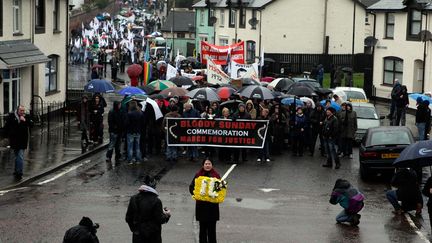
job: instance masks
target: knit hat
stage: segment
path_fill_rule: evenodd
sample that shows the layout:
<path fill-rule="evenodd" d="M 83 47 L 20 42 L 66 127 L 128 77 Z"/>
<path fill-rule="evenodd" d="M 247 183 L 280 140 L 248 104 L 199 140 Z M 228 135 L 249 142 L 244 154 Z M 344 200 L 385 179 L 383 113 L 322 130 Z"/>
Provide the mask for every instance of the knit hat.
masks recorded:
<path fill-rule="evenodd" d="M 243 102 L 239 104 L 238 107 L 239 109 L 241 107 L 245 108 L 246 107 L 244 103 Z"/>

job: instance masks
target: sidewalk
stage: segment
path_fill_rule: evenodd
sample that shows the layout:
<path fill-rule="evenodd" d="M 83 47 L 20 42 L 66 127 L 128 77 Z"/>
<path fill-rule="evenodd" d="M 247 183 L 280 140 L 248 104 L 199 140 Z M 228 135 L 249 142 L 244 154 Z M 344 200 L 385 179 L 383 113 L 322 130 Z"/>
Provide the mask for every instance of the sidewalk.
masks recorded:
<path fill-rule="evenodd" d="M 52 123 L 49 132 L 46 127 L 35 126 L 31 131 L 28 148 L 25 152 L 24 159 L 24 175 L 22 181 L 16 181 L 13 176 L 14 166 L 14 157 L 13 152 L 10 148 L 4 147 L 0 147 L 0 190 L 10 187 L 25 183 L 61 168 L 90 155 L 107 148 L 109 140 L 107 120 L 108 114 L 114 100 L 121 100 L 122 96 L 115 94 L 103 94 L 106 100 L 108 105 L 105 109 L 104 118 L 104 140 L 102 144 L 94 146 L 90 146 L 86 151 L 82 151 L 81 144 L 81 133 L 78 128 L 78 124 L 74 116 L 72 115 L 70 125 L 66 120 L 66 126 L 62 123 Z M 69 80 L 70 87 L 79 88 L 83 87 L 87 82 L 90 75 L 86 65 L 70 65 Z M 127 80 L 129 79 L 125 73 L 123 74 L 118 74 L 118 77 Z M 108 67 L 107 77 L 104 79 L 111 80 L 110 74 L 111 72 Z M 115 88 L 119 88 L 123 85 L 115 84 Z"/>

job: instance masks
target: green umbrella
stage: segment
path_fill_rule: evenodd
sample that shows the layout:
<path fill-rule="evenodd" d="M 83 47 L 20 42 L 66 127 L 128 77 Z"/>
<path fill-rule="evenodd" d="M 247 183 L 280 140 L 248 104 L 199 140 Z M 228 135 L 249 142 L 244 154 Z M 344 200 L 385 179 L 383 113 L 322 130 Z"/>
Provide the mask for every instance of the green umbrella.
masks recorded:
<path fill-rule="evenodd" d="M 155 80 L 148 84 L 148 86 L 153 87 L 155 91 L 159 91 L 164 90 L 168 88 L 177 87 L 173 82 L 166 80 Z"/>
<path fill-rule="evenodd" d="M 147 96 L 146 95 L 138 94 L 136 95 L 130 95 L 126 97 L 121 101 L 121 105 L 123 108 L 126 107 L 126 104 L 133 100 L 140 101 L 138 102 L 146 100 Z"/>

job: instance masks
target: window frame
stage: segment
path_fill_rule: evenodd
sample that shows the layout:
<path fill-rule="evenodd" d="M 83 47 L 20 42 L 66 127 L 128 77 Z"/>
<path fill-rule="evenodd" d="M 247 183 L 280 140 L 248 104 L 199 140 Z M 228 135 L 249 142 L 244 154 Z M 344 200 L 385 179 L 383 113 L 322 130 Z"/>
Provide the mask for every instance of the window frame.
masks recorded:
<path fill-rule="evenodd" d="M 223 38 L 219 38 L 219 45 L 222 46 L 228 46 L 229 44 L 229 39 L 226 37 L 221 37 Z M 224 42 L 224 44 L 221 43 Z M 226 45 L 225 43 L 226 41 Z"/>
<path fill-rule="evenodd" d="M 239 28 L 243 28 L 242 29 L 246 28 L 246 8 L 243 7 L 239 9 Z"/>
<path fill-rule="evenodd" d="M 49 72 L 47 73 L 45 69 L 45 93 L 46 94 L 54 93 L 58 92 L 58 76 L 59 70 L 58 72 L 59 64 L 59 56 L 57 55 L 51 55 L 47 57 L 51 60 L 45 64 L 45 68 L 46 70 L 47 66 L 49 68 Z M 52 90 L 51 87 L 52 83 L 56 84 L 55 85 L 55 86 Z M 53 77 L 55 77 L 54 83 L 53 81 Z M 47 80 L 48 82 L 48 90 L 47 87 Z M 55 66 L 52 65 L 54 62 Z M 53 68 L 54 66 L 54 70 L 52 73 Z M 47 79 L 48 77 L 48 81 Z"/>
<path fill-rule="evenodd" d="M 407 35 L 406 39 L 410 41 L 420 41 L 420 37 L 419 34 L 422 29 L 423 14 L 422 11 L 412 8 L 413 9 L 409 9 L 407 17 Z M 420 28 L 419 33 L 415 34 L 412 34 L 413 26 L 414 23 L 418 23 L 420 24 Z M 419 12 L 420 16 L 420 20 L 413 20 L 414 12 Z"/>
<path fill-rule="evenodd" d="M 35 0 L 35 34 L 41 34 L 45 33 L 46 21 L 46 7 L 45 0 Z"/>
<path fill-rule="evenodd" d="M 60 32 L 60 0 L 53 0 L 53 33 Z"/>
<path fill-rule="evenodd" d="M 14 35 L 22 33 L 22 1 L 20 0 L 12 0 L 12 23 L 13 27 L 12 28 L 12 32 Z M 19 16 L 16 16 L 16 12 L 17 10 L 17 15 Z M 14 3 L 18 3 L 17 5 Z"/>
<path fill-rule="evenodd" d="M 382 85 L 387 86 L 393 86 L 394 84 L 394 80 L 397 78 L 401 84 L 402 82 L 403 84 L 403 64 L 404 66 L 403 59 L 402 59 L 398 57 L 390 56 L 388 56 L 383 58 L 383 78 Z M 386 73 L 391 73 L 392 76 L 391 81 L 393 83 L 387 83 L 385 77 L 386 77 Z M 402 62 L 402 71 L 400 71 L 396 70 L 396 62 Z M 392 70 L 388 69 L 386 69 L 386 61 L 392 61 Z M 396 77 L 396 74 L 400 75 L 400 77 Z"/>
<path fill-rule="evenodd" d="M 395 20 L 395 16 L 393 12 L 389 12 L 385 14 L 385 29 L 384 38 L 387 39 L 394 39 L 394 34 Z M 392 36 L 388 35 L 389 26 L 393 26 L 393 30 L 391 35 Z M 389 17 L 390 15 L 393 16 L 393 23 L 389 22 Z"/>
<path fill-rule="evenodd" d="M 176 34 L 176 38 L 186 38 L 186 34 L 183 32 L 177 32 Z"/>
<path fill-rule="evenodd" d="M 224 27 L 225 25 L 224 26 L 225 22 L 225 9 L 220 9 L 220 16 L 219 20 L 220 18 L 219 25 L 220 27 Z"/>
<path fill-rule="evenodd" d="M 204 26 L 204 22 L 205 16 L 204 18 L 205 14 L 205 10 L 203 9 L 201 10 L 200 11 L 200 26 Z"/>
<path fill-rule="evenodd" d="M 211 17 L 214 17 L 215 15 L 215 10 L 213 9 L 209 9 L 208 12 L 207 26 L 208 26 L 210 27 L 214 25 L 212 24 L 211 23 Z"/>
<path fill-rule="evenodd" d="M 4 17 L 3 10 L 3 0 L 0 0 L 0 36 L 3 36 L 3 15 Z"/>
<path fill-rule="evenodd" d="M 257 11 L 258 10 L 254 9 L 252 11 L 252 18 L 250 19 L 256 18 L 258 21 L 257 15 Z M 251 29 L 254 30 L 258 29 L 257 28 L 255 24 L 254 26 L 252 25 L 251 25 Z"/>
<path fill-rule="evenodd" d="M 253 63 L 255 62 L 256 54 L 256 42 L 252 40 L 247 40 L 246 43 L 246 62 L 249 63 Z M 252 48 L 248 48 L 251 46 L 249 45 L 253 45 L 253 50 Z"/>
<path fill-rule="evenodd" d="M 229 28 L 235 28 L 236 26 L 236 15 L 237 13 L 235 9 L 229 9 Z"/>

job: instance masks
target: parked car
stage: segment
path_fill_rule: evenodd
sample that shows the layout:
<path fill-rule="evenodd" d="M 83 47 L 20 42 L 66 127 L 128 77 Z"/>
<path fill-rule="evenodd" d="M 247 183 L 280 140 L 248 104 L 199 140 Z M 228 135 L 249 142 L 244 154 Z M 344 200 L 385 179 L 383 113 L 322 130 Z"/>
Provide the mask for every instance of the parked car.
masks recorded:
<path fill-rule="evenodd" d="M 320 88 L 321 88 L 321 87 L 320 83 L 317 80 L 313 79 L 305 78 L 301 77 L 298 77 L 294 78 L 290 78 L 295 82 L 305 83 L 311 86 L 314 90 Z"/>
<path fill-rule="evenodd" d="M 380 120 L 385 119 L 385 116 L 379 116 L 374 105 L 370 103 L 362 102 L 351 102 L 352 106 L 357 115 L 357 125 L 358 127 L 355 135 L 355 139 L 356 143 L 360 143 L 368 128 L 377 127 L 381 126 L 380 125 Z"/>
<path fill-rule="evenodd" d="M 360 175 L 362 179 L 367 179 L 370 175 L 374 173 L 392 170 L 394 169 L 393 164 L 394 160 L 398 157 L 402 150 L 411 144 L 415 142 L 414 138 L 409 128 L 400 126 L 383 126 L 379 127 L 369 128 L 362 140 L 359 151 Z"/>
<path fill-rule="evenodd" d="M 368 99 L 364 90 L 360 88 L 350 87 L 337 87 L 336 86 L 335 91 L 339 91 L 339 90 L 343 91 L 346 95 L 346 101 L 354 102 L 361 101 L 367 101 Z"/>

